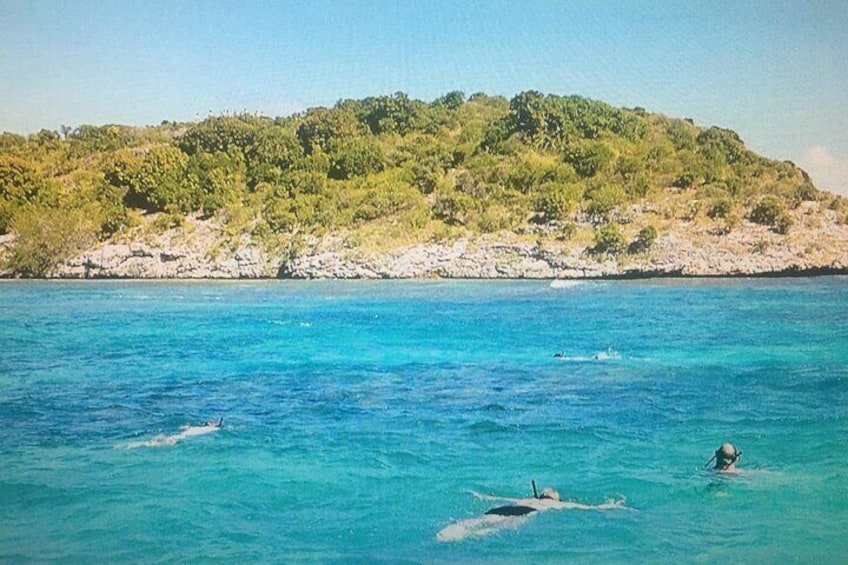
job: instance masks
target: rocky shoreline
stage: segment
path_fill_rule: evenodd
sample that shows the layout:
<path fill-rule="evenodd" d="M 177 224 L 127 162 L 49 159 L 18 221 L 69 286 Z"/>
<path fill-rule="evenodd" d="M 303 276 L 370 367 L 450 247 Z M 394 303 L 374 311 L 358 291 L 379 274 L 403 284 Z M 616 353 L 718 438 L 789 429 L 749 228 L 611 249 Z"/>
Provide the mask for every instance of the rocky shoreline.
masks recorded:
<path fill-rule="evenodd" d="M 410 279 L 433 278 L 468 279 L 593 279 L 677 277 L 789 276 L 848 273 L 848 228 L 827 211 L 812 209 L 796 211 L 796 227 L 787 235 L 776 234 L 763 226 L 745 222 L 726 234 L 716 235 L 708 229 L 678 224 L 662 232 L 646 253 L 612 256 L 592 254 L 573 242 L 538 238 L 531 241 L 511 233 L 468 237 L 450 241 L 421 243 L 379 252 L 361 248 L 339 234 L 304 238 L 296 251 L 268 252 L 247 236 L 223 246 L 222 229 L 212 221 L 192 220 L 191 229 L 176 228 L 155 236 L 136 237 L 128 241 L 109 241 L 58 266 L 50 278 L 85 279 L 261 279 L 272 278 L 299 279 Z"/>

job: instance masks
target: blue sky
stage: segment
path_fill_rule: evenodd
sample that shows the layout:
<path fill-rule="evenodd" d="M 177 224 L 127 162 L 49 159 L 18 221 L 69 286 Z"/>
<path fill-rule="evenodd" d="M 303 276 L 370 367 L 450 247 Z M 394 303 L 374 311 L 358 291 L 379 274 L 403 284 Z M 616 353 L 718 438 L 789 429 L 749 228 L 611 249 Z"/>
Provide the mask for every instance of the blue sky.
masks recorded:
<path fill-rule="evenodd" d="M 529 88 L 555 94 L 578 94 L 620 106 L 642 106 L 652 111 L 736 130 L 751 149 L 773 158 L 790 159 L 809 171 L 819 187 L 848 195 L 848 5 L 843 1 L 748 2 L 536 1 L 229 1 L 76 1 L 0 0 L 0 131 L 27 133 L 67 125 L 119 123 L 133 125 L 157 124 L 163 120 L 196 120 L 213 113 L 249 111 L 276 117 L 338 100 L 401 92 L 428 101 L 451 90 L 512 96 Z"/>

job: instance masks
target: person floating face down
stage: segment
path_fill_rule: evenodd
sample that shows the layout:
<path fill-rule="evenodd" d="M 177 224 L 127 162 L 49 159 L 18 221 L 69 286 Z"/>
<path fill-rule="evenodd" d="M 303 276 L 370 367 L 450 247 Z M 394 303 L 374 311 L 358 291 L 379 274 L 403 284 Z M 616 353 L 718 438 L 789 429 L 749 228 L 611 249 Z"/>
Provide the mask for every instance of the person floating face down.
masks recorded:
<path fill-rule="evenodd" d="M 708 466 L 714 459 L 715 463 L 714 470 L 717 473 L 724 473 L 726 474 L 737 473 L 736 464 L 741 457 L 742 453 L 736 446 L 731 443 L 724 443 L 715 451 L 714 455 L 707 464 Z"/>
<path fill-rule="evenodd" d="M 505 528 L 518 526 L 534 515 L 543 511 L 571 509 L 584 510 L 601 510 L 626 509 L 623 498 L 619 500 L 608 500 L 598 505 L 591 505 L 570 501 L 563 501 L 557 491 L 551 488 L 545 488 L 538 494 L 533 480 L 533 498 L 512 498 L 479 494 L 471 491 L 474 496 L 482 500 L 496 500 L 508 502 L 511 504 L 488 509 L 483 516 L 462 520 L 445 526 L 436 536 L 438 540 L 446 542 L 458 541 L 471 537 L 479 537 L 492 534 Z"/>
<path fill-rule="evenodd" d="M 531 499 L 511 499 L 515 504 L 493 508 L 485 512 L 486 515 L 511 516 L 523 516 L 540 510 L 544 510 L 553 505 L 561 501 L 560 495 L 554 488 L 544 488 L 538 495 Z M 535 482 L 533 485 L 535 490 Z"/>

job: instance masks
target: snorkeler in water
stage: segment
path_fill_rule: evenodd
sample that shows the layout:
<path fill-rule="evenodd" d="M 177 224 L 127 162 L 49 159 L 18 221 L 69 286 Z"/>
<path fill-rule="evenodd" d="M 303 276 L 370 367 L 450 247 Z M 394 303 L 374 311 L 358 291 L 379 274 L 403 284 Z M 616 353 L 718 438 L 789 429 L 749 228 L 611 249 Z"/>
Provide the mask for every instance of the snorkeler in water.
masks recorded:
<path fill-rule="evenodd" d="M 200 425 L 186 425 L 181 427 L 178 433 L 170 435 L 165 435 L 161 434 L 150 440 L 138 441 L 128 443 L 124 447 L 128 448 L 172 446 L 188 438 L 203 435 L 217 431 L 223 426 L 223 416 L 217 421 L 209 420 Z"/>
<path fill-rule="evenodd" d="M 482 500 L 510 502 L 509 505 L 499 506 L 486 511 L 482 517 L 463 520 L 447 526 L 437 533 L 437 539 L 441 541 L 458 541 L 471 537 L 479 537 L 488 535 L 507 528 L 517 528 L 525 522 L 532 516 L 543 511 L 565 509 L 595 510 L 626 509 L 623 499 L 613 501 L 609 500 L 599 505 L 589 505 L 568 501 L 562 501 L 559 493 L 554 488 L 546 488 L 537 494 L 535 481 L 531 481 L 534 494 L 533 498 L 510 498 L 484 495 L 471 491 L 473 495 Z"/>
<path fill-rule="evenodd" d="M 741 457 L 742 453 L 733 443 L 724 443 L 716 450 L 713 456 L 704 466 L 707 467 L 715 460 L 714 470 L 716 473 L 731 474 L 739 472 L 735 465 Z"/>
<path fill-rule="evenodd" d="M 561 500 L 560 494 L 554 489 L 549 487 L 543 489 L 541 493 L 537 493 L 535 481 L 531 481 L 534 493 L 533 498 L 520 499 L 500 497 L 487 497 L 491 500 L 502 500 L 512 502 L 513 504 L 493 508 L 485 512 L 486 515 L 513 516 L 520 516 L 547 509 L 555 503 L 559 503 Z M 473 493 L 480 498 L 484 496 Z"/>

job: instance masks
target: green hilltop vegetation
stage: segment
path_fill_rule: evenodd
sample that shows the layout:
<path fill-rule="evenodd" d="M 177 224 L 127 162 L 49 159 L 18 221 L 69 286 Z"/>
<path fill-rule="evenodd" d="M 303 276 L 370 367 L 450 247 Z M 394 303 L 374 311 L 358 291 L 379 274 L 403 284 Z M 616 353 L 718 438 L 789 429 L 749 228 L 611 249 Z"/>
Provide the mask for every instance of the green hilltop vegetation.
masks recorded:
<path fill-rule="evenodd" d="M 451 92 L 429 103 L 400 94 L 340 101 L 331 108 L 317 107 L 295 115 L 274 119 L 246 114 L 214 116 L 196 123 L 172 123 L 140 128 L 117 125 L 62 127 L 60 132 L 45 130 L 26 137 L 10 133 L 0 135 L 0 234 L 14 234 L 5 255 L 6 269 L 17 276 L 45 276 L 60 261 L 109 238 L 136 237 L 140 230 L 161 231 L 187 224 L 187 218 L 216 218 L 232 238 L 248 235 L 271 249 L 294 249 L 300 238 L 338 232 L 350 234 L 357 245 L 383 247 L 412 242 L 447 240 L 467 235 L 504 232 L 582 242 L 593 252 L 613 254 L 644 251 L 668 225 L 684 221 L 708 222 L 717 233 L 730 233 L 743 219 L 767 225 L 780 234 L 793 229 L 790 211 L 804 201 L 817 201 L 846 217 L 845 200 L 816 190 L 808 176 L 792 163 L 766 159 L 748 150 L 735 132 L 717 127 L 701 128 L 689 120 L 622 108 L 576 96 L 556 96 L 528 90 L 512 98 Z"/>

